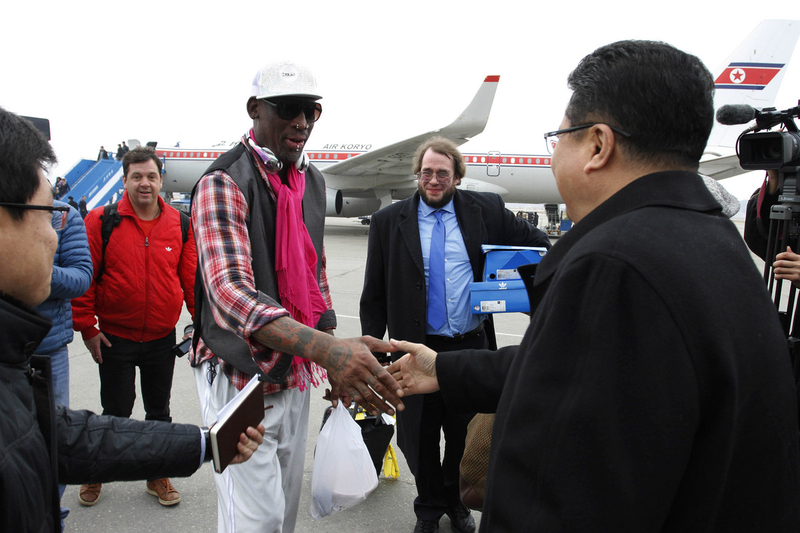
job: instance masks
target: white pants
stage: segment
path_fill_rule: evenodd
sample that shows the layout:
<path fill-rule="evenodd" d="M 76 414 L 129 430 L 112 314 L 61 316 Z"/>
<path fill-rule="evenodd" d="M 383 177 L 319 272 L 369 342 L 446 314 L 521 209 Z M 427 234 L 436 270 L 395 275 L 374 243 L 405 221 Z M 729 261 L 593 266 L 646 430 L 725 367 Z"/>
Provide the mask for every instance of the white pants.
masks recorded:
<path fill-rule="evenodd" d="M 292 533 L 295 528 L 303 477 L 310 399 L 310 390 L 301 391 L 296 388 L 265 396 L 265 406 L 271 405 L 261 423 L 266 429 L 263 443 L 245 464 L 227 466 L 223 473 L 214 475 L 218 498 L 218 533 L 225 533 Z M 216 421 L 218 412 L 237 392 L 225 374 L 218 370 L 212 385 L 208 383 L 208 362 L 194 369 L 200 405 L 204 424 L 209 425 Z"/>

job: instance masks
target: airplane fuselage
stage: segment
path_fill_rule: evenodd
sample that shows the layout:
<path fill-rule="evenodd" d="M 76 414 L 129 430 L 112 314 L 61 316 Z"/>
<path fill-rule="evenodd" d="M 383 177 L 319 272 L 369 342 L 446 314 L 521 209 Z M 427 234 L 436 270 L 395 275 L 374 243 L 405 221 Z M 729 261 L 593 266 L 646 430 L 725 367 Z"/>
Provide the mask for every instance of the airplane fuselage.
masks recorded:
<path fill-rule="evenodd" d="M 502 154 L 498 152 L 477 153 L 466 150 L 463 154 L 467 168 L 467 174 L 459 188 L 481 192 L 493 192 L 499 194 L 509 203 L 561 203 L 550 166 L 550 156 L 527 154 Z M 417 189 L 416 178 L 410 174 L 403 176 L 378 173 L 368 176 L 350 176 L 325 173 L 327 167 L 368 152 L 370 144 L 345 144 L 339 149 L 331 148 L 310 150 L 306 152 L 310 160 L 325 176 L 328 189 L 352 191 L 349 197 L 357 201 L 340 216 L 368 216 L 381 206 L 380 197 L 389 193 L 394 200 L 409 197 Z M 164 176 L 163 192 L 188 193 L 214 160 L 224 153 L 227 149 L 158 148 L 157 153 L 163 162 Z"/>

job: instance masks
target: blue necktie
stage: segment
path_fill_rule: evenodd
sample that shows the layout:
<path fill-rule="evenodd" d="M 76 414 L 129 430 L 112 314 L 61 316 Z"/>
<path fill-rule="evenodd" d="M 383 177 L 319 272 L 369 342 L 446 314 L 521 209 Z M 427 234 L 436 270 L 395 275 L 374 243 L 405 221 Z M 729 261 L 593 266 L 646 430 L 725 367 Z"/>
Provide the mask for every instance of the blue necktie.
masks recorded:
<path fill-rule="evenodd" d="M 441 209 L 433 212 L 437 220 L 432 230 L 429 258 L 428 316 L 428 322 L 433 329 L 438 330 L 446 321 L 445 274 L 445 231 Z"/>

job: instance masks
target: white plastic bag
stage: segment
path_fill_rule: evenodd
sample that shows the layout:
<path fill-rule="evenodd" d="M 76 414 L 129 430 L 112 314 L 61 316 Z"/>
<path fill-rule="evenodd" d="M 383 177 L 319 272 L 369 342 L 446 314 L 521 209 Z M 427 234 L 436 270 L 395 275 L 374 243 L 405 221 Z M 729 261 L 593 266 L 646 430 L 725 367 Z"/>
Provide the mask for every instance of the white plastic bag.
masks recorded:
<path fill-rule="evenodd" d="M 313 519 L 319 519 L 355 505 L 364 500 L 379 485 L 374 465 L 362 437 L 360 427 L 353 419 L 340 400 L 337 407 L 333 410 L 318 436 L 311 482 L 312 498 L 310 509 Z"/>

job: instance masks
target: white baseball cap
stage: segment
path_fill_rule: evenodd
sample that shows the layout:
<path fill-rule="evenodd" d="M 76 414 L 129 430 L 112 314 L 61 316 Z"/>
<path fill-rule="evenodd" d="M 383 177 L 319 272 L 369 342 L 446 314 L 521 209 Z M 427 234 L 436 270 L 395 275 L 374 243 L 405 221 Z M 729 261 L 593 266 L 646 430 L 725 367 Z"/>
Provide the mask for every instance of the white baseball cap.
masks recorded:
<path fill-rule="evenodd" d="M 323 98 L 318 93 L 316 80 L 311 70 L 304 66 L 288 61 L 277 61 L 266 65 L 257 72 L 253 80 L 251 88 L 251 95 L 259 99 L 286 96 L 295 96 L 316 99 Z"/>

